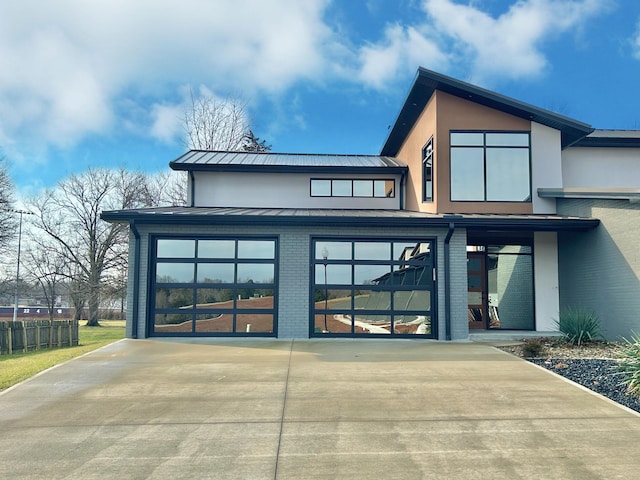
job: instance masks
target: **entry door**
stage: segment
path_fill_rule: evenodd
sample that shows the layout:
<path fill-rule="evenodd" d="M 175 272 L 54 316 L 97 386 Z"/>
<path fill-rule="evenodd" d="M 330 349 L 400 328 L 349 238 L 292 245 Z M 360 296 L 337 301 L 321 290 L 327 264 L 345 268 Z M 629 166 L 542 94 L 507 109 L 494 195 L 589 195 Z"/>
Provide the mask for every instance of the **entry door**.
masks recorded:
<path fill-rule="evenodd" d="M 487 329 L 487 296 L 486 273 L 486 256 L 482 253 L 469 252 L 467 255 L 468 283 L 468 315 L 469 329 Z"/>

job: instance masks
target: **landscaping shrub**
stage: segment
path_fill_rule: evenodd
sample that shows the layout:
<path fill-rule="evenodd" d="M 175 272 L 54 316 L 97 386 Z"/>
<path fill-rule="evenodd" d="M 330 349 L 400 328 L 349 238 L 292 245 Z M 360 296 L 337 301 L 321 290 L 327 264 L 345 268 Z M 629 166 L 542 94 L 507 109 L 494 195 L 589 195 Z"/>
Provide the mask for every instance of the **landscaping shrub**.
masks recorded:
<path fill-rule="evenodd" d="M 525 340 L 521 348 L 522 349 L 522 353 L 525 357 L 532 358 L 542 356 L 545 350 L 545 346 L 543 340 L 538 338 Z"/>
<path fill-rule="evenodd" d="M 620 361 L 618 367 L 620 371 L 625 377 L 622 383 L 625 384 L 630 395 L 640 396 L 640 334 L 634 333 L 631 340 L 624 338 L 624 345 L 619 349 Z"/>
<path fill-rule="evenodd" d="M 573 307 L 569 307 L 561 311 L 559 321 L 555 322 L 564 339 L 570 343 L 579 346 L 583 343 L 593 341 L 599 339 L 603 339 L 600 329 L 600 322 L 598 317 L 593 311 L 583 308 Z"/>

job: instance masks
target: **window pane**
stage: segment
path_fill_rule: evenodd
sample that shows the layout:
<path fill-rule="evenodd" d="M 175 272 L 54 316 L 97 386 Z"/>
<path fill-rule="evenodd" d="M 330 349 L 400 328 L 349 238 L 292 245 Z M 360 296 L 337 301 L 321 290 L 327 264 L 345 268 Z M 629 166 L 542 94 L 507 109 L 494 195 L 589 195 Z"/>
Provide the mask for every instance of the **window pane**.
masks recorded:
<path fill-rule="evenodd" d="M 480 148 L 451 148 L 451 201 L 484 201 L 484 164 L 483 155 L 484 149 Z"/>
<path fill-rule="evenodd" d="M 175 288 L 156 288 L 155 305 L 157 309 L 182 308 L 193 308 L 193 289 Z"/>
<path fill-rule="evenodd" d="M 157 263 L 156 270 L 156 283 L 190 283 L 194 281 L 194 263 Z"/>
<path fill-rule="evenodd" d="M 224 288 L 220 289 L 206 288 L 201 289 L 197 289 L 197 301 L 196 308 L 201 309 L 234 309 L 234 294 L 235 292 L 233 288 Z"/>
<path fill-rule="evenodd" d="M 315 333 L 351 333 L 352 327 L 352 316 L 345 314 L 320 313 L 314 315 L 314 327 Z"/>
<path fill-rule="evenodd" d="M 355 242 L 354 247 L 354 258 L 358 260 L 390 260 L 391 247 L 390 243 L 384 242 Z"/>
<path fill-rule="evenodd" d="M 410 290 L 408 291 L 398 291 L 394 292 L 394 310 L 421 311 L 429 311 L 431 303 L 430 291 L 422 290 Z"/>
<path fill-rule="evenodd" d="M 431 335 L 431 317 L 427 315 L 394 315 L 394 333 L 401 334 Z"/>
<path fill-rule="evenodd" d="M 327 242 L 319 241 L 316 242 L 315 257 L 318 260 L 322 260 L 324 256 L 331 260 L 350 260 L 352 257 L 352 246 L 351 242 Z"/>
<path fill-rule="evenodd" d="M 333 180 L 332 191 L 332 196 L 345 196 L 349 197 L 352 196 L 352 180 Z"/>
<path fill-rule="evenodd" d="M 492 320 L 490 328 L 533 330 L 535 326 L 534 316 L 533 279 L 532 257 L 528 255 L 489 255 L 489 262 L 492 267 L 488 272 L 489 302 L 489 308 Z"/>
<path fill-rule="evenodd" d="M 380 291 L 358 290 L 355 296 L 355 308 L 358 310 L 391 310 L 391 293 L 388 291 Z"/>
<path fill-rule="evenodd" d="M 481 132 L 452 132 L 450 135 L 450 146 L 484 146 L 484 134 Z"/>
<path fill-rule="evenodd" d="M 154 331 L 159 333 L 190 332 L 192 331 L 192 314 L 164 314 L 156 314 L 154 318 Z"/>
<path fill-rule="evenodd" d="M 374 180 L 374 197 L 386 197 L 391 198 L 395 196 L 395 184 L 394 180 Z"/>
<path fill-rule="evenodd" d="M 271 240 L 261 241 L 263 240 L 238 240 L 238 258 L 248 259 L 246 258 L 265 259 L 271 259 L 275 258 L 275 242 Z"/>
<path fill-rule="evenodd" d="M 240 288 L 236 305 L 238 309 L 274 309 L 274 293 L 272 289 L 246 289 Z"/>
<path fill-rule="evenodd" d="M 321 310 L 352 310 L 352 290 L 348 289 L 334 289 L 328 290 L 317 288 L 315 294 L 315 308 Z"/>
<path fill-rule="evenodd" d="M 529 146 L 529 137 L 528 133 L 486 133 L 486 146 L 518 146 L 525 147 Z"/>
<path fill-rule="evenodd" d="M 200 263 L 197 267 L 197 281 L 203 283 L 234 283 L 234 264 L 230 263 Z"/>
<path fill-rule="evenodd" d="M 354 284 L 359 285 L 368 285 L 388 282 L 391 269 L 389 265 L 354 265 Z"/>
<path fill-rule="evenodd" d="M 269 333 L 273 332 L 274 322 L 274 315 L 270 314 L 262 313 L 249 314 L 245 313 L 238 313 L 236 316 L 236 332 L 241 333 Z"/>
<path fill-rule="evenodd" d="M 313 179 L 311 182 L 311 196 L 331 196 L 331 180 Z"/>
<path fill-rule="evenodd" d="M 231 333 L 233 330 L 233 314 L 229 313 L 210 313 L 208 314 L 202 314 L 196 315 L 196 331 L 202 333 L 207 332 L 214 333 L 222 333 L 220 332 Z"/>
<path fill-rule="evenodd" d="M 237 265 L 237 283 L 258 283 L 262 284 L 267 283 L 274 283 L 274 264 L 245 264 L 241 263 Z"/>
<path fill-rule="evenodd" d="M 492 201 L 530 201 L 529 160 L 529 149 L 507 148 L 488 148 L 486 152 L 487 186 L 487 200 Z"/>
<path fill-rule="evenodd" d="M 198 258 L 235 258 L 235 240 L 198 240 Z"/>
<path fill-rule="evenodd" d="M 354 320 L 356 334 L 391 334 L 391 317 L 388 315 L 379 315 L 357 314 Z"/>
<path fill-rule="evenodd" d="M 173 239 L 159 239 L 157 242 L 157 258 L 195 258 L 195 240 Z"/>
<path fill-rule="evenodd" d="M 373 197 L 373 180 L 353 180 L 353 197 Z"/>
<path fill-rule="evenodd" d="M 326 283 L 325 280 L 325 265 L 320 264 L 316 264 L 315 269 L 315 284 L 328 284 L 349 285 L 352 283 L 351 272 L 351 265 L 332 265 L 330 264 L 326 266 Z"/>

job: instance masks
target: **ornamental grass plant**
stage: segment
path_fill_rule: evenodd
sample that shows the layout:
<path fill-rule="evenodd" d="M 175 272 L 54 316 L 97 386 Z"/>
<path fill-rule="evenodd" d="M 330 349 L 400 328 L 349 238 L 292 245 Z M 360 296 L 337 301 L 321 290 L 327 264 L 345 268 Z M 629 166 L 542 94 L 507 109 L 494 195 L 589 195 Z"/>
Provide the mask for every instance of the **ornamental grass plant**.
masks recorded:
<path fill-rule="evenodd" d="M 632 333 L 631 340 L 623 338 L 624 343 L 618 352 L 620 359 L 617 367 L 624 377 L 623 384 L 627 386 L 628 393 L 633 396 L 640 397 L 640 334 Z"/>
<path fill-rule="evenodd" d="M 581 346 L 583 343 L 604 339 L 601 333 L 600 322 L 596 313 L 589 309 L 577 307 L 568 307 L 560 312 L 560 318 L 556 323 L 560 332 L 565 340 L 573 345 Z"/>

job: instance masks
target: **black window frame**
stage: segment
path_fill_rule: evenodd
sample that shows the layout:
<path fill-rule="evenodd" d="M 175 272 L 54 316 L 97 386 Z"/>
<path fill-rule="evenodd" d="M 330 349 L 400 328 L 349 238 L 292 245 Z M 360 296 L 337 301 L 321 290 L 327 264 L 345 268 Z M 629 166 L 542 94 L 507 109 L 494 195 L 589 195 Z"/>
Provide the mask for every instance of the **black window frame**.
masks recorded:
<path fill-rule="evenodd" d="M 434 201 L 434 192 L 433 163 L 435 154 L 434 149 L 434 139 L 432 135 L 422 149 L 422 201 L 430 203 Z"/>
<path fill-rule="evenodd" d="M 147 305 L 148 313 L 147 318 L 149 336 L 200 336 L 211 337 L 244 336 L 277 337 L 278 316 L 279 236 L 229 235 L 186 235 L 154 234 L 149 237 L 150 246 L 149 251 L 149 292 Z M 229 288 L 233 290 L 232 300 L 233 308 L 197 308 L 197 300 L 198 292 L 204 289 L 222 289 Z M 192 308 L 156 307 L 156 294 L 161 288 L 192 290 Z M 188 282 L 159 282 L 156 275 L 158 263 L 165 264 L 177 263 L 186 264 L 193 264 L 193 278 Z M 238 264 L 260 264 L 273 265 L 273 281 L 269 283 L 256 283 L 238 282 Z M 233 264 L 234 282 L 198 282 L 198 266 L 206 264 Z M 179 256 L 158 258 L 157 253 L 159 240 L 192 240 L 196 241 L 194 257 Z M 271 290 L 273 294 L 273 308 L 247 308 L 238 306 L 238 292 L 250 290 Z M 232 314 L 232 330 L 227 332 L 197 331 L 197 316 L 208 314 Z M 234 257 L 198 257 L 198 241 L 217 240 L 234 241 Z M 191 330 L 187 332 L 178 332 L 174 331 L 164 332 L 155 330 L 155 321 L 158 314 L 191 316 Z M 259 331 L 237 331 L 237 317 L 244 314 L 267 314 L 272 316 L 271 332 Z M 239 241 L 268 241 L 273 242 L 274 251 L 273 258 L 243 257 L 239 255 Z"/>
<path fill-rule="evenodd" d="M 310 190 L 309 188 L 310 197 L 317 198 L 396 198 L 396 182 L 394 178 L 339 178 L 335 177 L 327 178 L 315 177 L 310 179 Z M 372 195 L 354 195 L 354 182 L 361 181 L 372 182 Z M 330 195 L 313 195 L 313 181 L 330 181 Z M 333 184 L 337 181 L 341 181 L 339 182 L 347 181 L 351 182 L 351 195 L 335 195 Z M 392 194 L 378 195 L 375 194 L 375 181 L 392 182 L 393 186 Z"/>
<path fill-rule="evenodd" d="M 438 291 L 436 275 L 437 261 L 437 238 L 433 237 L 351 237 L 322 237 L 310 238 L 310 261 L 309 290 L 310 300 L 309 333 L 310 337 L 402 338 L 411 338 L 438 339 L 437 297 Z M 356 333 L 353 319 L 350 333 L 328 333 L 316 332 L 315 324 L 317 314 L 324 317 L 325 313 L 350 315 L 355 319 L 356 314 L 364 311 L 370 315 L 390 316 L 390 333 Z M 381 265 L 388 264 L 391 271 L 395 273 L 394 266 L 428 268 L 428 283 L 384 284 L 373 285 L 355 283 L 355 266 Z M 430 310 L 426 312 L 421 310 L 399 310 L 393 309 L 394 293 L 403 291 L 430 291 Z M 351 284 L 316 284 L 315 279 L 316 265 L 349 265 L 351 269 Z M 316 301 L 315 293 L 317 289 L 351 291 L 351 308 L 335 309 L 329 310 L 315 307 Z M 354 298 L 357 290 L 366 290 L 382 292 L 389 292 L 391 304 L 389 309 L 371 310 L 363 310 L 355 307 Z M 395 317 L 417 315 L 423 315 L 427 312 L 430 320 L 430 332 L 426 334 L 407 334 L 395 333 Z M 393 259 L 393 243 L 430 243 L 429 261 L 426 265 L 424 260 L 406 259 Z M 355 259 L 355 243 L 390 243 L 390 256 L 388 260 Z M 316 251 L 319 242 L 332 242 L 351 243 L 351 259 L 325 259 Z"/>
<path fill-rule="evenodd" d="M 475 202 L 490 203 L 519 203 L 523 204 L 532 203 L 532 163 L 531 140 L 531 132 L 523 130 L 450 130 L 449 135 L 449 202 L 471 203 Z M 506 148 L 527 149 L 528 153 L 528 197 L 524 200 L 487 200 L 488 187 L 487 176 L 487 151 L 493 149 L 499 149 Z M 451 165 L 452 154 L 451 153 L 454 148 L 458 148 L 462 149 L 467 148 L 483 148 L 483 199 L 454 199 L 452 188 L 453 177 Z M 517 145 L 509 146 L 497 146 L 487 145 L 487 134 L 526 134 L 528 138 L 527 146 L 521 146 Z M 483 145 L 452 145 L 451 138 L 452 134 L 483 134 Z"/>

